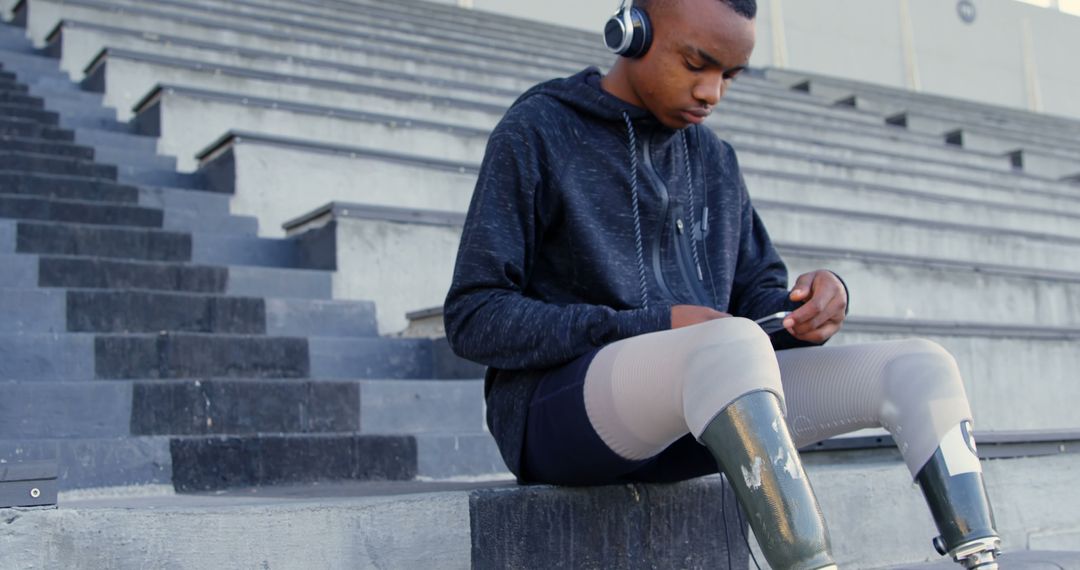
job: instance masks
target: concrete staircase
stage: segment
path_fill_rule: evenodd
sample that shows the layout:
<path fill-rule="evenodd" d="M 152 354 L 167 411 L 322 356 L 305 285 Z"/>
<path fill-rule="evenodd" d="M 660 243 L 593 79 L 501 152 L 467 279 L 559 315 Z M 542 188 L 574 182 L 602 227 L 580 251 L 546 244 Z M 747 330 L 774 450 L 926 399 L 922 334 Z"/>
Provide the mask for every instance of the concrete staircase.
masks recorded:
<path fill-rule="evenodd" d="M 281 567 L 748 567 L 745 525 L 720 477 L 667 486 L 638 485 L 587 490 L 513 486 L 484 426 L 480 368 L 451 355 L 441 334 L 438 309 L 406 314 L 441 302 L 487 134 L 519 92 L 538 81 L 612 60 L 592 35 L 412 0 L 3 0 L 0 7 L 14 24 L 0 26 L 0 406 L 0 461 L 58 460 L 63 493 L 59 510 L 0 511 L 0 567 Z M 709 125 L 736 147 L 755 203 L 794 273 L 826 266 L 842 274 L 853 290 L 852 316 L 837 344 L 919 335 L 939 341 L 958 356 L 976 413 L 989 484 L 1010 549 L 1080 549 L 1080 499 L 1067 474 L 1078 466 L 1073 370 L 1080 368 L 1080 236 L 1080 123 L 771 69 L 739 80 Z M 931 521 L 887 436 L 874 432 L 809 448 L 804 455 L 832 529 L 839 560 L 850 567 L 871 568 L 933 559 Z"/>

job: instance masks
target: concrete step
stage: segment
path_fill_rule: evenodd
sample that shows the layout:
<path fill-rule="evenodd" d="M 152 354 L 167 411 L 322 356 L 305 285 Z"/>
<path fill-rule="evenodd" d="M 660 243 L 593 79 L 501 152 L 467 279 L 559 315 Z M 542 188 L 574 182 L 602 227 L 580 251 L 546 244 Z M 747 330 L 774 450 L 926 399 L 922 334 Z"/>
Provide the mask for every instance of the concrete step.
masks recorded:
<path fill-rule="evenodd" d="M 155 156 L 150 165 L 136 164 L 123 164 L 118 167 L 117 180 L 123 183 L 138 185 L 149 185 L 200 190 L 205 187 L 205 181 L 197 174 L 175 172 L 175 161 L 170 157 L 159 157 Z M 159 158 L 163 158 L 165 163 L 170 164 L 167 168 L 151 165 Z M 98 162 L 108 162 L 102 160 Z"/>
<path fill-rule="evenodd" d="M 163 227 L 165 229 L 202 234 L 221 234 L 253 237 L 257 233 L 259 225 L 257 219 L 249 216 L 234 216 L 227 214 L 204 215 L 195 210 L 182 209 L 166 210 Z"/>
<path fill-rule="evenodd" d="M 14 171 L 0 171 L 0 185 L 6 194 L 13 194 L 53 199 L 93 201 L 136 204 L 140 191 L 134 187 L 107 180 L 47 173 L 33 173 Z"/>
<path fill-rule="evenodd" d="M 52 199 L 33 196 L 15 195 L 0 193 L 0 218 L 57 222 L 69 222 L 92 225 L 155 228 L 162 228 L 163 214 L 161 210 L 142 207 L 126 203 L 109 203 L 98 201 L 84 201 Z"/>
<path fill-rule="evenodd" d="M 299 245 L 293 240 L 288 239 L 260 237 L 229 232 L 224 233 L 192 233 L 192 260 L 198 263 L 268 267 L 291 268 L 304 266 Z"/>
<path fill-rule="evenodd" d="M 451 26 L 430 17 L 425 20 L 404 18 L 399 14 L 376 10 L 369 6 L 341 3 L 330 5 L 317 2 L 304 2 L 288 3 L 245 0 L 230 6 L 245 13 L 318 26 L 331 26 L 338 29 L 342 26 L 364 30 L 419 44 L 436 44 L 447 42 L 468 50 L 490 51 L 503 50 L 516 56 L 541 53 L 543 59 L 557 64 L 561 62 L 575 62 L 581 59 L 609 58 L 608 53 L 601 50 L 599 43 L 583 44 L 572 41 L 560 45 L 561 49 L 554 52 L 544 49 L 550 45 L 551 37 L 543 38 L 528 34 L 511 35 L 506 31 L 493 38 L 489 29 L 479 29 L 475 26 Z M 379 26 L 373 26 L 372 22 L 379 22 Z"/>
<path fill-rule="evenodd" d="M 108 227 L 69 223 L 15 222 L 0 220 L 0 226 L 7 226 L 9 233 L 13 229 L 14 243 L 8 245 L 8 253 L 101 257 L 109 258 L 183 262 L 192 259 L 192 238 L 190 234 L 142 228 Z"/>
<path fill-rule="evenodd" d="M 852 249 L 935 259 L 962 259 L 971 263 L 1005 265 L 1034 270 L 1080 271 L 1080 238 L 1053 235 L 1031 230 L 1006 230 L 992 226 L 931 221 L 918 218 L 856 212 L 850 210 L 759 200 L 754 203 L 773 239 L 779 242 L 843 249 Z M 830 227 L 830 232 L 821 232 L 822 227 Z"/>
<path fill-rule="evenodd" d="M 921 111 L 927 108 L 936 112 L 945 111 L 952 120 L 991 124 L 1012 124 L 1022 128 L 1047 129 L 1054 132 L 1070 132 L 1080 135 L 1080 123 L 1057 117 L 1051 117 L 1018 109 L 935 95 L 915 94 L 905 90 L 869 83 L 790 70 L 771 69 L 765 74 L 768 79 L 782 86 L 799 86 L 804 91 L 807 84 L 811 93 L 818 92 L 831 99 L 837 99 L 841 94 L 845 96 L 855 95 L 858 99 L 892 105 L 884 115 L 909 110 Z"/>
<path fill-rule="evenodd" d="M 168 212 L 182 210 L 213 217 L 217 217 L 229 213 L 229 203 L 232 197 L 226 193 L 194 190 L 185 188 L 165 187 L 142 185 L 139 189 L 139 203 L 144 206 L 160 208 Z"/>
<path fill-rule="evenodd" d="M 139 436 L 211 436 L 224 435 L 350 433 L 393 435 L 428 434 L 441 435 L 481 434 L 484 430 L 482 380 L 357 380 L 239 379 L 235 380 L 211 380 L 36 382 L 0 381 L 0 426 L 7 439 L 88 439 Z"/>
<path fill-rule="evenodd" d="M 1076 237 L 1080 236 L 1080 216 L 1066 211 L 1020 205 L 1004 205 L 973 198 L 949 197 L 934 193 L 853 181 L 832 177 L 791 174 L 744 166 L 742 171 L 751 195 L 755 201 L 764 200 L 787 203 L 804 203 L 817 206 L 841 208 L 873 214 L 885 213 L 949 223 L 959 220 L 976 225 L 1023 231 L 1035 230 L 1049 234 Z"/>
<path fill-rule="evenodd" d="M 118 291 L 89 291 L 71 290 L 66 295 L 67 314 L 66 323 L 69 332 L 126 333 L 177 332 L 223 334 L 258 335 L 267 333 L 267 307 L 263 299 L 239 297 L 124 290 Z"/>
<path fill-rule="evenodd" d="M 59 508 L 10 512 L 9 547 L 0 554 L 0 562 L 11 567 L 40 567 L 56 561 L 73 570 L 113 564 L 140 566 L 151 560 L 171 560 L 182 566 L 259 566 L 347 568 L 385 566 L 399 568 L 427 567 L 433 559 L 443 568 L 524 568 L 589 566 L 620 569 L 642 567 L 745 568 L 751 563 L 744 543 L 745 521 L 731 506 L 737 503 L 721 478 L 714 476 L 671 485 L 641 484 L 587 488 L 518 486 L 508 482 L 456 483 L 381 482 L 341 483 L 240 490 L 211 494 L 177 495 L 155 488 L 73 493 L 61 497 Z M 910 565 L 939 558 L 928 545 L 934 529 L 920 494 L 896 459 L 854 457 L 831 468 L 811 465 L 807 468 L 830 526 L 837 562 L 852 568 Z M 1074 453 L 1052 456 L 984 461 L 984 468 L 1006 544 L 1005 560 L 1016 560 L 1018 569 L 1042 568 L 1032 560 L 1048 560 L 1051 567 L 1072 568 L 1074 554 L 1026 553 L 1022 548 L 1052 542 L 1055 532 L 1066 538 L 1076 528 L 1069 509 L 1061 508 L 1062 497 L 1069 497 L 1066 472 L 1078 462 Z M 40 537 L 62 525 L 69 540 L 40 543 Z M 884 533 L 893 538 L 885 545 L 871 539 Z M 852 488 L 860 491 L 859 500 L 852 500 Z M 683 526 L 657 522 L 683 520 Z M 338 528 L 358 529 L 342 535 Z"/>
<path fill-rule="evenodd" d="M 148 8 L 149 4 L 129 5 L 125 9 L 125 26 L 135 29 L 153 29 L 165 34 L 186 36 L 193 39 L 219 41 L 224 37 L 233 37 L 232 41 L 241 42 L 252 48 L 291 52 L 302 57 L 315 57 L 358 65 L 369 65 L 373 60 L 388 62 L 386 56 L 391 54 L 398 70 L 420 60 L 426 61 L 428 66 L 454 68 L 447 77 L 459 80 L 468 80 L 476 77 L 472 73 L 499 72 L 510 76 L 526 77 L 526 81 L 534 81 L 538 76 L 526 76 L 517 69 L 526 61 L 516 60 L 496 62 L 496 58 L 454 54 L 440 54 L 439 48 L 425 49 L 390 48 L 377 45 L 367 45 L 359 41 L 343 41 L 312 34 L 289 34 L 276 31 L 250 23 L 241 25 L 190 13 L 179 19 L 175 12 Z M 115 2 L 105 3 L 90 0 L 66 1 L 62 5 L 52 0 L 34 0 L 35 9 L 30 11 L 28 25 L 29 34 L 36 47 L 43 47 L 48 37 L 62 18 L 70 18 L 104 24 L 116 24 L 113 12 Z M 549 68 L 542 75 L 549 76 L 559 72 Z M 514 81 L 504 81 L 503 86 L 511 85 Z"/>
<path fill-rule="evenodd" d="M 5 275 L 5 280 L 0 282 L 5 288 L 51 287 L 56 288 L 138 289 L 200 293 L 222 293 L 231 295 L 271 297 L 285 299 L 330 299 L 332 283 L 329 272 L 312 270 L 248 267 L 228 267 L 82 257 L 72 257 L 13 255 L 2 255 L 5 265 L 22 270 Z"/>
<path fill-rule="evenodd" d="M 0 135 L 36 139 L 41 139 L 45 141 L 55 141 L 69 142 L 73 140 L 74 136 L 70 131 L 54 126 L 46 125 L 29 119 L 13 117 L 0 117 Z"/>
<path fill-rule="evenodd" d="M 58 157 L 54 155 L 5 150 L 0 152 L 0 170 L 12 172 L 22 172 L 45 173 L 70 176 L 94 178 L 112 181 L 116 180 L 116 167 L 67 157 Z"/>
<path fill-rule="evenodd" d="M 118 132 L 98 129 L 84 128 L 75 128 L 74 140 L 79 144 L 93 147 L 98 150 L 111 149 L 114 153 L 125 152 L 132 152 L 144 155 L 156 155 L 157 140 L 151 137 L 146 137 L 130 132 Z"/>
<path fill-rule="evenodd" d="M 518 46 L 504 44 L 498 52 L 492 53 L 491 45 L 478 45 L 474 42 L 444 41 L 437 33 L 415 34 L 401 33 L 393 29 L 393 25 L 383 26 L 375 24 L 369 19 L 355 19 L 344 13 L 339 13 L 337 18 L 331 21 L 294 15 L 283 16 L 249 2 L 238 2 L 227 7 L 201 2 L 175 2 L 168 0 L 154 0 L 150 2 L 127 4 L 182 16 L 195 16 L 210 15 L 221 21 L 244 22 L 246 27 L 296 38 L 312 39 L 348 46 L 352 45 L 377 44 L 417 55 L 432 54 L 450 58 L 484 58 L 503 65 L 526 64 L 545 69 L 558 69 L 573 65 L 575 59 L 561 52 L 546 52 L 542 50 L 525 50 Z"/>
<path fill-rule="evenodd" d="M 55 112 L 47 110 L 27 107 L 22 105 L 9 103 L 0 103 L 0 117 L 8 118 L 23 119 L 35 122 L 43 125 L 54 126 L 58 125 L 59 119 L 59 115 Z"/>
<path fill-rule="evenodd" d="M 85 160 L 89 161 L 94 160 L 95 155 L 94 148 L 62 142 L 49 142 L 38 139 L 13 136 L 2 136 L 0 140 L 0 146 L 6 150 L 19 152 Z"/>
<path fill-rule="evenodd" d="M 145 134 L 160 135 L 159 151 L 177 156 L 181 170 L 194 168 L 196 154 L 223 129 L 231 128 L 284 137 L 292 137 L 335 144 L 378 146 L 382 149 L 442 159 L 479 163 L 486 147 L 488 130 L 462 127 L 440 122 L 302 104 L 263 100 L 179 87 L 166 87 L 144 102 L 136 122 Z M 928 161 L 917 157 L 906 158 L 887 152 L 872 152 L 833 145 L 769 137 L 757 139 L 757 144 L 739 143 L 740 154 L 765 161 L 791 162 L 792 166 L 781 170 L 791 172 L 800 158 L 804 163 L 797 172 L 814 171 L 805 162 L 823 163 L 857 169 L 863 178 L 892 176 L 895 184 L 915 185 L 907 180 L 915 178 L 922 189 L 934 188 L 944 179 L 954 186 L 977 186 L 1012 194 L 1016 188 L 1056 197 L 1064 191 L 1061 183 L 976 168 L 965 169 L 949 163 Z M 195 114 L 204 119 L 199 128 L 191 128 Z M 1076 206 L 1080 212 L 1080 199 L 1068 192 Z"/>
<path fill-rule="evenodd" d="M 95 56 L 107 48 L 123 49 L 143 54 L 179 58 L 248 70 L 257 74 L 261 72 L 403 90 L 422 88 L 428 92 L 437 92 L 447 97 L 466 98 L 485 103 L 500 103 L 515 96 L 520 90 L 451 80 L 430 74 L 411 73 L 406 70 L 345 64 L 225 43 L 216 43 L 174 35 L 156 34 L 149 36 L 133 29 L 65 19 L 51 39 L 52 45 L 59 53 L 61 68 L 75 80 L 82 81 L 85 69 L 94 61 L 86 58 Z"/>
<path fill-rule="evenodd" d="M 174 333 L 165 333 L 154 335 L 96 335 L 95 340 L 94 378 L 107 379 L 221 377 L 260 377 L 301 378 L 309 376 L 308 340 L 302 338 Z"/>
<path fill-rule="evenodd" d="M 259 219 L 260 233 L 267 236 L 284 235 L 281 226 L 301 213 L 311 211 L 335 200 L 361 201 L 367 203 L 458 211 L 466 210 L 475 183 L 476 169 L 474 165 L 435 160 L 358 148 L 339 147 L 302 141 L 234 132 L 213 148 L 202 169 L 215 191 L 233 195 L 232 214 L 253 216 Z M 274 164 L 291 164 L 287 172 L 266 168 Z M 280 187 L 305 188 L 305 193 L 277 191 Z M 272 201 L 265 199 L 268 194 L 276 197 Z"/>
<path fill-rule="evenodd" d="M 6 104 L 24 106 L 29 108 L 44 109 L 44 101 L 39 97 L 34 96 L 9 90 L 0 91 L 0 100 Z"/>

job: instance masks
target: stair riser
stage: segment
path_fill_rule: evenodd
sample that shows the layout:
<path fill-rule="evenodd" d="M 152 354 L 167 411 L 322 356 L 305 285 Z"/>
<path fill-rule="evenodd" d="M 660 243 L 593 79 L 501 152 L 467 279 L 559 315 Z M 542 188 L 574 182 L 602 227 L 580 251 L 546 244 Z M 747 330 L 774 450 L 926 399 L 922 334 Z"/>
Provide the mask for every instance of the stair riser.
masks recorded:
<path fill-rule="evenodd" d="M 200 293 L 223 293 L 228 286 L 229 276 L 227 268 L 155 264 L 136 264 L 100 259 L 56 258 L 42 257 L 40 261 L 38 286 L 46 287 L 116 289 L 146 289 Z"/>
<path fill-rule="evenodd" d="M 136 336 L 98 336 L 95 340 L 95 363 L 96 377 L 102 379 L 153 379 L 219 377 L 246 378 L 302 378 L 310 376 L 307 339 L 255 337 L 177 336 L 162 335 L 158 337 Z"/>
<path fill-rule="evenodd" d="M 134 187 L 120 185 L 106 181 L 37 174 L 2 172 L 0 176 L 0 186 L 5 194 L 18 194 L 50 198 L 136 204 L 138 200 L 138 190 Z"/>
<path fill-rule="evenodd" d="M 122 206 L 101 206 L 83 203 L 60 203 L 34 198 L 0 197 L 0 218 L 60 222 L 70 222 L 79 224 L 155 228 L 161 228 L 163 221 L 163 213 L 159 210 Z"/>
<path fill-rule="evenodd" d="M 34 172 L 56 175 L 75 176 L 87 177 L 115 181 L 117 173 L 115 166 L 25 154 L 13 154 L 2 153 L 0 157 L 0 169 L 9 171 Z"/>
<path fill-rule="evenodd" d="M 416 441 L 410 436 L 345 436 L 304 437 L 300 436 L 251 438 L 173 439 L 171 443 L 174 487 L 180 492 L 207 491 L 238 487 L 337 481 L 410 480 L 416 476 Z"/>
<path fill-rule="evenodd" d="M 72 291 L 67 293 L 67 329 L 73 332 L 132 333 L 164 331 L 227 334 L 264 334 L 266 330 L 266 316 L 265 303 L 262 299 L 166 295 L 132 292 L 96 292 Z"/>
<path fill-rule="evenodd" d="M 11 151 L 51 155 L 60 158 L 80 159 L 89 161 L 94 159 L 94 149 L 87 147 L 61 143 L 51 143 L 14 138 L 1 141 L 4 149 Z"/>
<path fill-rule="evenodd" d="M 42 225 L 19 222 L 18 226 L 16 253 L 85 256 L 133 259 L 152 261 L 187 261 L 191 259 L 191 235 L 156 231 L 123 230 L 85 226 Z"/>

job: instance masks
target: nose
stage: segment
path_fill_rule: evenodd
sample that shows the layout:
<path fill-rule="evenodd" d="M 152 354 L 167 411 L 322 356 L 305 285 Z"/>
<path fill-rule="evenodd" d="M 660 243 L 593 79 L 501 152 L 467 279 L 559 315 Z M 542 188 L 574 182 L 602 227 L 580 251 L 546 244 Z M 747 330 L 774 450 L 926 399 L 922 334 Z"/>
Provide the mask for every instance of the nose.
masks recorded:
<path fill-rule="evenodd" d="M 716 106 L 725 93 L 727 88 L 727 82 L 722 74 L 716 73 L 714 74 L 710 73 L 703 76 L 697 84 L 696 82 L 693 92 L 694 98 L 704 106 L 709 107 Z"/>

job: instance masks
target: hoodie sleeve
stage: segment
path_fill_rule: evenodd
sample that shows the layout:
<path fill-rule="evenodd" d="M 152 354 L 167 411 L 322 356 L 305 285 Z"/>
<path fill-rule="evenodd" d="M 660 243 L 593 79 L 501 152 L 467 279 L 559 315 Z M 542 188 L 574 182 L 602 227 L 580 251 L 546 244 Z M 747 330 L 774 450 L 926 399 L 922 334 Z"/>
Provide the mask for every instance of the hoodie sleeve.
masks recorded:
<path fill-rule="evenodd" d="M 650 306 L 645 309 L 617 310 L 606 306 L 582 304 L 554 305 L 525 295 L 534 259 L 544 230 L 540 214 L 543 188 L 549 187 L 541 157 L 539 140 L 527 126 L 504 120 L 495 130 L 490 138 L 464 226 L 452 282 L 444 306 L 444 322 L 449 343 L 456 354 L 469 360 L 500 369 L 543 369 L 567 362 L 589 351 L 620 339 L 670 328 L 670 306 Z"/>
<path fill-rule="evenodd" d="M 742 198 L 740 243 L 730 306 L 730 312 L 735 315 L 756 319 L 781 311 L 792 311 L 803 304 L 789 300 L 788 272 L 785 264 L 773 245 L 764 224 L 753 207 L 740 171 L 737 177 Z M 776 350 L 819 345 L 797 339 L 784 329 L 770 335 L 773 345 Z M 723 144 L 732 164 L 737 165 L 733 150 L 728 145 Z"/>

